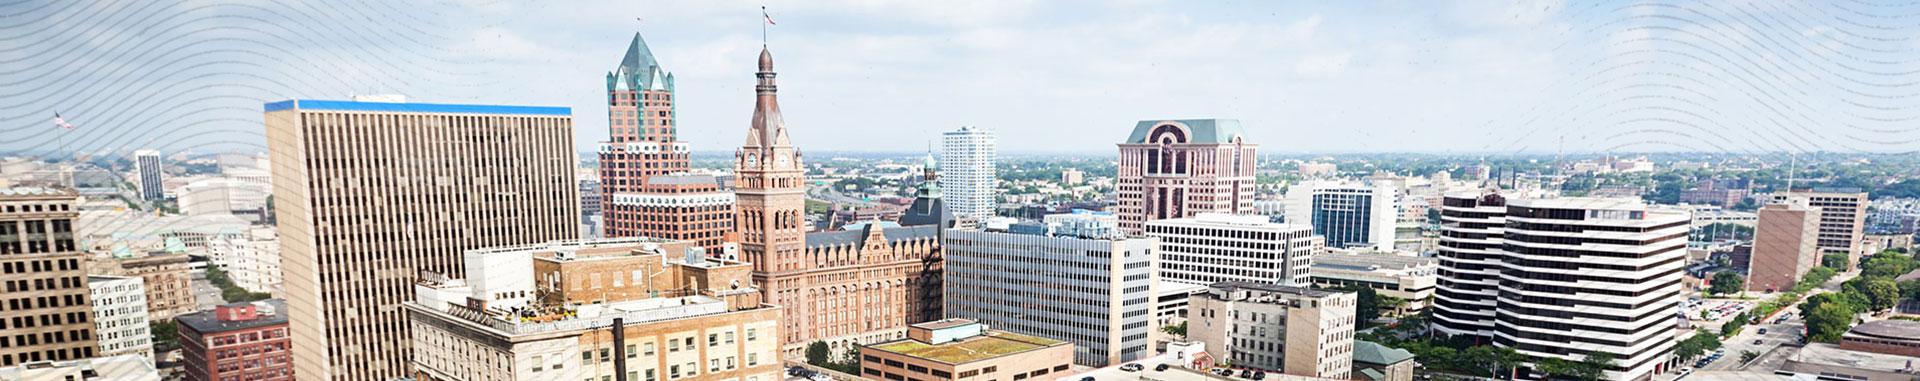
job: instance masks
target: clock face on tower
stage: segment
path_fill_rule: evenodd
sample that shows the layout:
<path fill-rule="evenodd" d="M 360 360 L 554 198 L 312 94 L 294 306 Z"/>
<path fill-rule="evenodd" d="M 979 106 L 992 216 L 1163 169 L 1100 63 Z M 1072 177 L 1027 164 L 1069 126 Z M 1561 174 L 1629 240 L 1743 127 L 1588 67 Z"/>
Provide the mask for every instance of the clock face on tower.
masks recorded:
<path fill-rule="evenodd" d="M 790 154 L 780 154 L 778 157 L 777 164 L 782 167 L 787 167 L 790 163 Z"/>
<path fill-rule="evenodd" d="M 757 166 L 758 164 L 757 156 L 750 154 L 746 156 L 746 165 L 751 167 L 752 166 Z"/>

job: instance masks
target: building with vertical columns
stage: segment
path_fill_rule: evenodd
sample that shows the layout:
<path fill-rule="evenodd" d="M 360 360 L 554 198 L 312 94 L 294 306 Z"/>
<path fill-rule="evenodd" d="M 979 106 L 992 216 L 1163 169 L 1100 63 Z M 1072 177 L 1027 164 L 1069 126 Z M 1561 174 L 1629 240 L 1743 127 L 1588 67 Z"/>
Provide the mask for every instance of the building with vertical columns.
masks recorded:
<path fill-rule="evenodd" d="M 1071 342 L 1075 346 L 1073 363 L 1097 368 L 1137 360 L 1151 355 L 1148 339 L 1153 320 L 1156 246 L 1158 240 L 1144 237 L 1080 236 L 1069 234 L 1023 234 L 955 229 L 945 233 L 942 262 L 944 311 L 947 317 L 974 320 L 1002 330 Z M 1097 219 L 1095 215 L 1065 215 L 1085 221 Z M 1113 219 L 1107 219 L 1105 232 L 1115 230 Z"/>
<path fill-rule="evenodd" d="M 412 298 L 412 286 L 420 271 L 462 276 L 461 253 L 472 248 L 525 244 L 580 237 L 572 110 L 562 107 L 506 106 L 314 100 L 290 100 L 265 104 L 266 137 L 272 157 L 278 231 L 296 377 L 303 380 L 386 380 L 407 375 L 409 334 L 402 303 Z"/>
<path fill-rule="evenodd" d="M 939 311 L 939 225 L 886 228 L 871 224 L 860 230 L 806 235 L 804 167 L 801 152 L 792 144 L 779 108 L 771 52 L 763 48 L 759 55 L 755 106 L 746 140 L 736 154 L 734 169 L 736 189 L 735 226 L 740 238 L 739 252 L 753 267 L 753 282 L 761 287 L 770 303 L 786 308 L 780 324 L 782 352 L 796 356 L 812 341 L 828 342 L 838 352 L 859 345 L 903 338 L 908 324 L 937 319 Z"/>
<path fill-rule="evenodd" d="M 1822 255 L 1845 254 L 1848 258 L 1846 269 L 1856 268 L 1863 257 L 1868 254 L 1862 250 L 1863 230 L 1866 223 L 1867 208 L 1870 203 L 1867 193 L 1855 188 L 1815 188 L 1808 190 L 1797 190 L 1774 194 L 1772 198 L 1775 202 L 1790 200 L 1801 200 L 1810 207 L 1818 209 L 1820 222 L 1817 246 Z"/>
<path fill-rule="evenodd" d="M 470 250 L 465 257 L 467 279 L 427 276 L 415 285 L 416 298 L 404 305 L 413 333 L 412 378 L 423 381 L 596 380 L 780 381 L 779 307 L 762 303 L 760 291 L 751 283 L 751 266 L 740 262 L 706 258 L 700 247 L 689 241 L 642 238 L 611 238 L 598 240 L 563 241 Z"/>
<path fill-rule="evenodd" d="M 31 362 L 80 360 L 95 357 L 99 350 L 91 303 L 86 254 L 77 249 L 73 235 L 74 220 L 78 217 L 77 196 L 70 191 L 44 188 L 13 187 L 0 189 L 0 287 L 4 287 L 0 302 L 0 344 L 0 368 Z"/>
<path fill-rule="evenodd" d="M 1548 357 L 1579 361 L 1591 355 L 1612 357 L 1615 366 L 1604 371 L 1609 380 L 1643 380 L 1664 372 L 1676 340 L 1672 332 L 1682 292 L 1689 218 L 1685 211 L 1650 208 L 1637 198 L 1589 198 L 1507 199 L 1495 193 L 1462 193 L 1447 196 L 1443 237 L 1462 240 L 1442 240 L 1442 273 L 1434 327 L 1442 335 L 1467 335 L 1479 341 L 1514 349 L 1530 358 L 1530 365 Z M 1492 289 L 1484 282 L 1456 282 L 1458 273 L 1491 278 Z M 1497 238 L 1487 239 L 1486 221 L 1503 220 Z M 1472 251 L 1453 251 L 1449 243 L 1463 243 Z"/>
<path fill-rule="evenodd" d="M 137 178 L 136 186 L 142 198 L 149 201 L 165 199 L 165 191 L 163 183 L 164 175 L 163 157 L 159 151 L 153 150 L 139 150 L 134 152 L 134 167 Z"/>
<path fill-rule="evenodd" d="M 1790 200 L 1786 202 L 1765 205 L 1758 211 L 1753 245 L 1746 266 L 1749 275 L 1744 285 L 1748 291 L 1767 292 L 1790 289 L 1808 272 L 1819 265 L 1821 260 L 1817 246 L 1820 222 L 1820 210 L 1808 207 L 1802 200 Z"/>
<path fill-rule="evenodd" d="M 939 185 L 945 192 L 946 204 L 956 216 L 978 220 L 995 215 L 996 179 L 997 139 L 993 131 L 970 126 L 943 133 L 941 153 Z"/>
<path fill-rule="evenodd" d="M 1239 121 L 1228 119 L 1139 121 L 1127 140 L 1119 144 L 1120 155 L 1117 176 L 1118 204 L 1114 207 L 1124 231 L 1138 235 L 1147 221 L 1189 217 L 1202 213 L 1249 214 L 1253 211 L 1255 169 L 1257 165 L 1257 145 L 1246 142 Z"/>

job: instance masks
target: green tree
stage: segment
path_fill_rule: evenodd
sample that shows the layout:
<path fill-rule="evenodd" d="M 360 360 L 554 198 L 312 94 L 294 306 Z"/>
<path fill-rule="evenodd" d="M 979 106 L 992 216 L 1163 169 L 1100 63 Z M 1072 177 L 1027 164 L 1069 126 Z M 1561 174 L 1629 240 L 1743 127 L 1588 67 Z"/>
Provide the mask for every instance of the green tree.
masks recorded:
<path fill-rule="evenodd" d="M 807 363 L 811 365 L 824 367 L 830 365 L 831 361 L 831 349 L 825 342 L 819 341 L 809 343 L 805 350 L 805 356 Z"/>
<path fill-rule="evenodd" d="M 1806 324 L 1809 334 L 1809 340 L 1813 341 L 1831 343 L 1837 342 L 1842 334 L 1850 328 L 1856 313 L 1843 303 L 1822 303 L 1812 310 L 1806 317 Z"/>
<path fill-rule="evenodd" d="M 1721 295 L 1739 293 L 1744 286 L 1744 281 L 1741 273 L 1730 270 L 1716 272 L 1712 278 L 1708 292 L 1711 294 L 1717 294 Z"/>
<path fill-rule="evenodd" d="M 167 349 L 178 348 L 178 336 L 177 323 L 171 319 L 166 320 L 150 322 L 149 334 L 152 336 L 152 340 L 158 349 L 163 348 Z"/>
<path fill-rule="evenodd" d="M 1577 363 L 1575 378 L 1582 380 L 1601 380 L 1605 379 L 1605 371 L 1613 367 L 1615 364 L 1614 355 L 1602 352 L 1589 352 L 1581 361 Z"/>
<path fill-rule="evenodd" d="M 1900 293 L 1904 299 L 1920 299 L 1920 280 L 1910 280 L 1901 282 L 1896 285 L 1900 291 Z"/>
<path fill-rule="evenodd" d="M 1356 329 L 1365 329 L 1373 325 L 1373 321 L 1381 315 L 1381 302 L 1377 292 L 1368 287 L 1362 286 L 1346 286 L 1345 290 L 1357 293 L 1355 310 L 1357 325 Z"/>
<path fill-rule="evenodd" d="M 1848 267 L 1848 256 L 1845 254 L 1828 254 L 1823 257 L 1821 266 L 1836 269 L 1843 269 Z"/>
<path fill-rule="evenodd" d="M 1749 319 L 1747 313 L 1743 312 L 1733 317 L 1726 323 L 1721 326 L 1721 336 L 1726 337 L 1730 337 L 1738 333 L 1744 326 Z"/>
<path fill-rule="evenodd" d="M 1579 365 L 1575 362 L 1559 358 L 1547 358 L 1537 362 L 1535 367 L 1537 371 L 1545 374 L 1546 378 L 1553 379 L 1572 379 L 1577 378 Z"/>
<path fill-rule="evenodd" d="M 1898 286 L 1891 278 L 1874 278 L 1866 281 L 1860 288 L 1868 302 L 1869 310 L 1878 311 L 1892 308 L 1900 299 L 1900 292 Z"/>
<path fill-rule="evenodd" d="M 1704 330 L 1700 330 L 1693 335 L 1678 343 L 1675 348 L 1674 353 L 1677 358 L 1684 360 L 1689 360 L 1718 348 L 1722 345 L 1719 336 L 1709 333 Z"/>

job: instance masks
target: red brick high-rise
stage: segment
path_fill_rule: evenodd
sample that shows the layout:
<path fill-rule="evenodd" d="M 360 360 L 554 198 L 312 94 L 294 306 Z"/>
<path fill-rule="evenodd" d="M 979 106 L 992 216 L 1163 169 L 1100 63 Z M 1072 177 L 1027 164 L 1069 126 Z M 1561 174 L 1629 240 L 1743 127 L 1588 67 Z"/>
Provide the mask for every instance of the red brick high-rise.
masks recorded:
<path fill-rule="evenodd" d="M 688 143 L 677 140 L 677 121 L 674 104 L 674 76 L 660 65 L 640 35 L 636 33 L 620 65 L 607 75 L 607 95 L 610 139 L 599 146 L 600 186 L 605 237 L 648 237 L 694 241 L 707 248 L 710 253 L 718 253 L 722 245 L 721 235 L 732 227 L 733 196 L 721 188 L 712 176 L 685 175 L 690 168 Z"/>

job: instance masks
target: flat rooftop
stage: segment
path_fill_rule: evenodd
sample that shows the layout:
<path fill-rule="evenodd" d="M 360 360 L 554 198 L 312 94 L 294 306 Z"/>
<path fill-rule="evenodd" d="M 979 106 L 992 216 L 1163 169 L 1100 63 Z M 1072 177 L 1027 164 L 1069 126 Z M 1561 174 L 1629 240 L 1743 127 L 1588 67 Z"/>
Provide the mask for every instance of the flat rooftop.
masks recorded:
<path fill-rule="evenodd" d="M 1863 323 L 1853 328 L 1848 334 L 1866 336 L 1885 339 L 1920 341 L 1920 321 L 1894 320 L 1882 320 Z"/>
<path fill-rule="evenodd" d="M 211 333 L 226 332 L 288 323 L 288 316 L 285 301 L 281 299 L 270 299 L 263 301 L 273 308 L 273 315 L 262 315 L 255 319 L 240 321 L 221 321 L 213 310 L 201 311 L 179 316 L 175 318 L 178 323 L 187 326 L 200 333 Z"/>
<path fill-rule="evenodd" d="M 1792 362 L 1815 364 L 1844 366 L 1868 370 L 1887 371 L 1893 371 L 1904 369 L 1913 358 L 1905 356 L 1856 351 L 1840 349 L 1837 345 L 1821 343 L 1812 343 L 1801 349 L 1799 353 L 1788 360 Z"/>
<path fill-rule="evenodd" d="M 308 110 L 380 112 L 403 113 L 476 114 L 503 115 L 548 115 L 569 116 L 573 114 L 569 107 L 499 105 L 449 104 L 397 102 L 372 102 L 356 101 L 295 99 L 266 103 L 262 106 L 265 112 L 271 112 L 291 109 Z"/>
<path fill-rule="evenodd" d="M 919 358 L 932 360 L 952 364 L 963 364 L 998 357 L 1028 352 L 1045 348 L 1067 344 L 1062 341 L 1001 331 L 990 331 L 983 335 L 937 345 L 931 345 L 915 340 L 908 339 L 874 345 L 868 348 Z"/>

